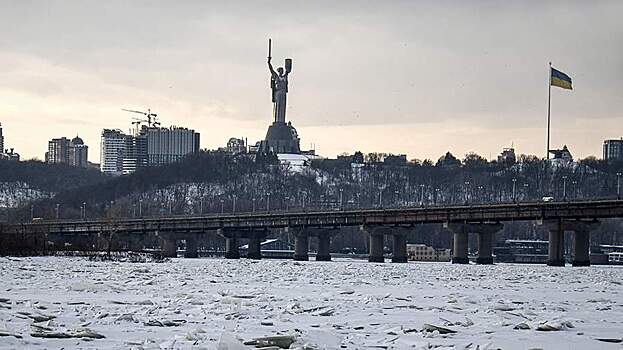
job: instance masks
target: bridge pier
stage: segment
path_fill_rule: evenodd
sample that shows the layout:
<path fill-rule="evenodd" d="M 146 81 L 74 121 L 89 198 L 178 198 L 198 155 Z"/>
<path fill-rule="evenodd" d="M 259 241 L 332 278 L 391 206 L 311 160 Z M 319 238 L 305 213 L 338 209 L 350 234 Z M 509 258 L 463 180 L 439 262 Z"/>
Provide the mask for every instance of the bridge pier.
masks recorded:
<path fill-rule="evenodd" d="M 238 244 L 238 240 L 235 234 L 233 234 L 229 237 L 225 237 L 226 242 L 225 253 L 225 258 L 228 259 L 239 259 L 240 257 Z"/>
<path fill-rule="evenodd" d="M 452 258 L 451 262 L 454 264 L 469 264 L 468 253 L 468 232 L 466 232 L 465 225 L 461 224 L 454 224 L 449 226 L 450 229 L 453 233 L 453 243 Z"/>
<path fill-rule="evenodd" d="M 327 232 L 322 232 L 317 235 L 318 243 L 318 250 L 316 256 L 316 261 L 331 261 L 330 248 L 331 234 Z"/>
<path fill-rule="evenodd" d="M 366 232 L 369 237 L 369 253 L 368 260 L 369 262 L 382 263 L 385 261 L 384 256 L 384 235 L 383 228 L 380 226 L 373 227 L 367 226 L 362 226 L 361 229 Z"/>
<path fill-rule="evenodd" d="M 406 237 L 406 233 L 402 232 L 393 234 L 392 251 L 392 263 L 407 263 L 408 259 L 407 260 Z"/>
<path fill-rule="evenodd" d="M 174 258 L 178 257 L 177 256 L 177 242 L 175 238 L 173 237 L 162 237 L 161 240 L 161 245 L 162 253 L 163 257 Z"/>
<path fill-rule="evenodd" d="M 308 261 L 309 259 L 308 253 L 309 245 L 309 237 L 306 231 L 302 229 L 295 232 L 295 244 L 294 261 Z"/>
<path fill-rule="evenodd" d="M 567 222 L 570 229 L 574 231 L 573 240 L 574 238 L 573 247 L 572 266 L 590 266 L 590 231 L 594 230 L 600 223 L 596 221 L 585 221 Z"/>
<path fill-rule="evenodd" d="M 548 224 L 549 236 L 548 256 L 547 265 L 550 266 L 565 266 L 564 245 L 564 228 L 562 220 L 558 220 L 557 222 Z"/>
<path fill-rule="evenodd" d="M 473 231 L 477 233 L 478 247 L 478 255 L 476 261 L 477 264 L 493 264 L 493 258 L 492 254 L 493 246 L 494 234 L 503 229 L 503 224 L 499 223 L 483 223 L 481 224 L 473 224 L 468 227 Z"/>
<path fill-rule="evenodd" d="M 198 245 L 197 238 L 195 237 L 186 237 L 185 241 L 186 245 L 186 246 L 184 254 L 184 258 L 197 258 L 198 256 Z"/>
<path fill-rule="evenodd" d="M 261 259 L 261 241 L 262 239 L 258 237 L 253 237 L 249 239 L 247 257 L 249 259 L 253 259 L 257 260 Z"/>
<path fill-rule="evenodd" d="M 461 264 L 469 264 L 468 251 L 469 246 L 468 241 L 469 233 L 476 233 L 478 244 L 478 255 L 476 261 L 477 264 L 493 264 L 492 249 L 494 234 L 503 228 L 503 224 L 496 222 L 486 223 L 477 223 L 451 224 L 449 227 L 454 234 L 452 263 Z"/>

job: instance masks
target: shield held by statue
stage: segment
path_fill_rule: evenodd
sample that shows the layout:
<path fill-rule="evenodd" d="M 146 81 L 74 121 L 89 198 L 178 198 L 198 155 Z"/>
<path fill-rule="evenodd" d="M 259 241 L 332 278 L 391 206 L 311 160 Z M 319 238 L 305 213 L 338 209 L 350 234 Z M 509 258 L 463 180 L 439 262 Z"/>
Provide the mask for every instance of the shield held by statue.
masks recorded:
<path fill-rule="evenodd" d="M 288 73 L 290 73 L 292 69 L 292 59 L 290 58 L 286 58 L 285 61 L 285 71 Z"/>

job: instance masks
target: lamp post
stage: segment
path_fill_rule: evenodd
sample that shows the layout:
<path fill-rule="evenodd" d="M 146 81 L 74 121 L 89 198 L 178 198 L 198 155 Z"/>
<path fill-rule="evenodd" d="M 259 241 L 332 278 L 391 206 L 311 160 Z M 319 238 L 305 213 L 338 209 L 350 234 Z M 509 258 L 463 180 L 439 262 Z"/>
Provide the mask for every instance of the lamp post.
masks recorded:
<path fill-rule="evenodd" d="M 86 219 L 86 202 L 83 202 L 82 205 L 82 218 L 83 220 Z"/>
<path fill-rule="evenodd" d="M 435 205 L 437 205 L 437 202 L 440 190 L 439 188 L 435 188 L 434 204 Z"/>
<path fill-rule="evenodd" d="M 342 210 L 343 210 L 343 190 L 341 187 L 339 190 L 339 209 Z"/>
<path fill-rule="evenodd" d="M 464 183 L 465 187 L 465 204 L 468 204 L 469 200 L 468 192 L 468 188 L 470 183 L 469 181 L 465 181 Z"/>
<path fill-rule="evenodd" d="M 60 217 L 60 204 L 57 203 L 55 207 L 56 215 L 56 216 L 57 221 Z"/>
<path fill-rule="evenodd" d="M 285 199 L 285 209 L 287 213 L 289 210 L 289 198 L 290 200 L 289 196 L 286 196 Z"/>
<path fill-rule="evenodd" d="M 139 217 L 142 217 L 142 204 L 143 200 L 141 199 L 139 199 Z"/>
<path fill-rule="evenodd" d="M 616 173 L 617 177 L 617 199 L 621 199 L 620 194 L 620 184 L 621 172 L 618 172 Z"/>
<path fill-rule="evenodd" d="M 203 214 L 203 197 L 200 201 L 200 214 Z"/>
<path fill-rule="evenodd" d="M 252 212 L 255 212 L 256 208 L 256 199 L 254 196 L 252 199 Z"/>
<path fill-rule="evenodd" d="M 422 184 L 420 184 L 420 193 L 421 191 L 420 196 L 420 206 L 423 206 L 424 204 L 424 187 L 426 187 Z"/>
<path fill-rule="evenodd" d="M 270 212 L 270 198 L 271 194 L 270 193 L 266 193 L 267 199 L 266 204 L 266 208 L 267 212 Z"/>
<path fill-rule="evenodd" d="M 524 183 L 523 185 L 524 189 L 524 201 L 526 201 L 528 196 L 528 189 L 529 185 L 528 183 Z"/>
<path fill-rule="evenodd" d="M 563 200 L 566 201 L 566 183 L 567 177 L 565 174 L 563 177 L 562 175 L 563 183 Z"/>
<path fill-rule="evenodd" d="M 513 202 L 516 202 L 516 183 L 517 179 L 515 178 L 513 178 L 512 181 L 512 198 Z"/>
<path fill-rule="evenodd" d="M 379 208 L 382 208 L 382 195 L 383 189 L 381 188 L 379 188 Z"/>
<path fill-rule="evenodd" d="M 30 216 L 32 222 L 34 218 L 34 205 L 31 205 L 30 210 Z"/>
<path fill-rule="evenodd" d="M 232 198 L 233 202 L 232 203 L 232 213 L 235 213 L 236 211 L 236 195 L 233 195 Z"/>
<path fill-rule="evenodd" d="M 394 202 L 397 208 L 398 207 L 400 206 L 399 201 L 399 192 L 400 191 L 396 190 L 394 192 L 395 197 L 394 198 Z"/>
<path fill-rule="evenodd" d="M 575 180 L 572 181 L 573 189 L 573 194 L 572 192 L 573 199 L 577 199 L 578 197 L 578 192 L 579 189 L 577 185 L 577 181 Z"/>
<path fill-rule="evenodd" d="M 224 214 L 224 200 L 222 199 L 220 199 L 221 208 L 220 212 L 222 213 L 220 214 Z"/>

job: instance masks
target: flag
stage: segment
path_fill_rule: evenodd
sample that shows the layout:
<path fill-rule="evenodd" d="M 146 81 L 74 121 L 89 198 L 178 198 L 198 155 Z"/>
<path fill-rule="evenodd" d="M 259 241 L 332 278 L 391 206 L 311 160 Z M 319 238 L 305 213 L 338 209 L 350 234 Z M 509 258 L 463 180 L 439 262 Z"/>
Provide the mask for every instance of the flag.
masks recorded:
<path fill-rule="evenodd" d="M 551 79 L 550 77 L 551 86 L 555 86 L 571 90 L 572 88 L 572 81 L 570 77 L 566 74 L 553 68 L 551 68 Z"/>

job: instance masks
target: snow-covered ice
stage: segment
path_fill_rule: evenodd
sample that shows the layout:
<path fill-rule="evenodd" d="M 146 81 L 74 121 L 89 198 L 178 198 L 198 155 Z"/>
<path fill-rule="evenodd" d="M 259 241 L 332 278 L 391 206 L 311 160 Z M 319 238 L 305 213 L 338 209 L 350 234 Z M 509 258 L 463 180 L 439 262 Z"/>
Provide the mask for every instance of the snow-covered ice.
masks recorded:
<path fill-rule="evenodd" d="M 82 258 L 39 257 L 35 258 L 0 258 L 0 348 L 128 349 L 244 349 L 270 344 L 302 349 L 357 349 L 374 348 L 397 349 L 621 349 L 623 333 L 623 267 L 559 268 L 535 265 L 462 266 L 445 263 L 374 264 L 361 261 L 305 262 L 274 260 L 175 259 L 168 263 L 92 262 Z"/>

